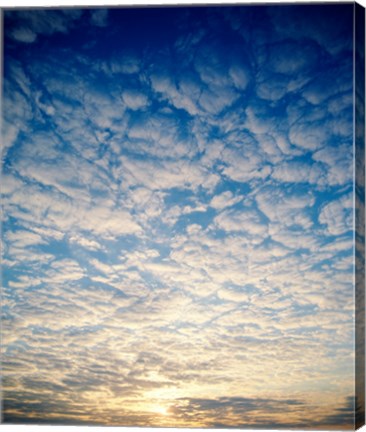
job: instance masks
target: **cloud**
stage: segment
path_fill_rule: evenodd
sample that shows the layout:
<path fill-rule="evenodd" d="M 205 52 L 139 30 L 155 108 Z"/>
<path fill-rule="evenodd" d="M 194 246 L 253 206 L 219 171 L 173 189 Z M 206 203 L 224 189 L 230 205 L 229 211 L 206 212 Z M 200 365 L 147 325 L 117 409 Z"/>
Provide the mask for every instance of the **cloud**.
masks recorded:
<path fill-rule="evenodd" d="M 5 154 L 9 148 L 15 144 L 18 137 L 21 132 L 27 132 L 29 127 L 28 122 L 34 117 L 29 98 L 31 93 L 29 77 L 24 72 L 18 63 L 14 63 L 11 68 L 12 80 L 13 81 L 7 80 L 7 84 L 4 89 L 4 116 L 3 120 L 4 140 L 2 151 Z"/>
<path fill-rule="evenodd" d="M 86 238 L 77 234 L 76 235 L 72 235 L 69 239 L 70 242 L 81 246 L 89 250 L 97 250 L 101 249 L 101 245 L 97 242 L 95 240 Z"/>
<path fill-rule="evenodd" d="M 8 26 L 12 29 L 10 36 L 17 41 L 28 44 L 36 42 L 39 35 L 50 35 L 54 33 L 66 33 L 75 25 L 75 21 L 79 20 L 82 14 L 81 10 L 74 9 L 56 10 L 35 10 L 6 11 L 6 18 L 10 24 Z"/>
<path fill-rule="evenodd" d="M 41 236 L 35 233 L 34 233 L 27 231 L 17 231 L 15 232 L 8 232 L 6 236 L 7 240 L 15 247 L 20 249 L 25 247 L 28 246 L 34 245 L 41 244 L 44 242 Z"/>
<path fill-rule="evenodd" d="M 326 225 L 327 227 L 326 233 L 329 235 L 339 235 L 343 234 L 352 229 L 353 223 L 353 216 L 352 211 L 353 205 L 352 196 L 349 194 L 343 196 L 337 200 L 335 200 L 323 207 L 320 213 L 319 218 L 319 222 Z"/>
<path fill-rule="evenodd" d="M 298 123 L 291 127 L 289 133 L 289 137 L 292 143 L 302 149 L 306 151 L 313 151 L 320 148 L 324 146 L 327 141 L 329 136 L 328 132 L 324 126 L 324 121 L 308 121 L 308 122 L 300 120 Z"/>
<path fill-rule="evenodd" d="M 169 101 L 172 105 L 178 109 L 185 109 L 189 114 L 194 115 L 201 111 L 200 107 L 198 105 L 198 100 L 201 94 L 201 88 L 196 76 L 191 77 L 188 75 L 187 77 L 183 76 L 178 89 L 176 85 L 173 82 L 170 76 L 165 74 L 162 72 L 158 72 L 151 75 L 150 79 L 153 90 L 159 94 L 161 94 L 163 98 Z"/>
<path fill-rule="evenodd" d="M 137 113 L 132 116 L 129 127 L 128 134 L 129 141 L 125 144 L 131 149 L 133 153 L 143 155 L 149 154 L 157 157 L 162 160 L 166 159 L 167 151 L 169 151 L 169 159 L 174 160 L 178 162 L 183 159 L 189 160 L 196 152 L 195 144 L 188 131 L 186 123 L 179 123 L 179 117 L 175 117 L 172 112 L 161 112 L 156 114 L 148 113 Z M 148 102 L 146 98 L 140 99 L 131 96 L 130 104 L 138 109 L 146 106 Z"/>
<path fill-rule="evenodd" d="M 257 193 L 255 197 L 258 207 L 271 222 L 279 223 L 280 222 L 282 226 L 288 226 L 295 225 L 298 223 L 301 225 L 302 216 L 306 215 L 306 209 L 314 204 L 314 197 L 312 192 L 301 192 L 294 189 L 270 188 L 264 188 Z"/>
<path fill-rule="evenodd" d="M 193 409 L 199 415 L 201 411 L 210 411 L 213 415 L 218 416 L 219 412 L 225 416 L 226 416 L 230 410 L 230 414 L 234 417 L 239 413 L 243 412 L 248 413 L 252 411 L 262 411 L 268 413 L 274 412 L 278 410 L 279 406 L 287 410 L 299 408 L 302 404 L 302 402 L 295 400 L 287 400 L 281 401 L 268 399 L 236 397 L 222 397 L 217 399 L 197 399 L 183 400 L 179 401 L 182 405 L 172 409 L 175 409 L 182 414 L 188 413 Z"/>
<path fill-rule="evenodd" d="M 250 299 L 250 295 L 246 292 L 244 292 L 230 288 L 223 288 L 218 290 L 217 294 L 220 299 L 235 302 L 246 302 Z"/>
<path fill-rule="evenodd" d="M 347 146 L 348 145 L 344 144 L 338 147 L 328 147 L 320 150 L 314 153 L 312 157 L 315 161 L 319 161 L 324 163 L 327 168 L 327 184 L 332 185 L 341 185 L 350 182 L 352 175 L 352 159 L 350 154 L 346 150 Z"/>
<path fill-rule="evenodd" d="M 129 108 L 133 110 L 137 110 L 146 107 L 148 104 L 148 100 L 145 94 L 141 92 L 132 90 L 127 90 L 122 93 L 122 97 L 124 102 L 127 106 Z"/>
<path fill-rule="evenodd" d="M 106 27 L 108 24 L 108 10 L 106 9 L 100 9 L 91 13 L 91 23 L 96 26 L 99 27 Z"/>
<path fill-rule="evenodd" d="M 304 43 L 300 44 L 292 40 L 287 40 L 272 45 L 268 51 L 269 63 L 268 68 L 276 73 L 288 75 L 293 79 L 300 73 L 308 72 L 315 67 L 317 67 L 317 63 L 320 55 L 318 46 L 313 41 L 309 40 Z"/>
<path fill-rule="evenodd" d="M 270 11 L 271 20 L 276 30 L 282 37 L 286 37 L 301 41 L 304 40 L 312 40 L 321 46 L 322 49 L 331 54 L 336 55 L 346 48 L 351 46 L 352 40 L 350 35 L 346 36 L 344 31 L 350 24 L 352 20 L 352 12 L 350 8 L 339 6 L 328 12 L 327 18 L 323 25 L 318 25 L 325 10 L 317 9 L 316 13 L 312 7 L 302 7 L 301 10 L 293 8 L 288 8 L 285 13 L 274 6 Z M 335 29 L 332 27 L 337 20 L 340 13 L 343 18 L 340 26 Z M 319 14 L 316 19 L 311 20 L 315 13 Z M 291 25 L 287 24 L 291 21 Z"/>
<path fill-rule="evenodd" d="M 154 162 L 122 157 L 121 160 L 125 175 L 126 182 L 131 186 L 148 186 L 148 188 L 155 190 L 168 190 L 174 188 L 191 189 L 195 190 L 201 186 L 210 190 L 217 184 L 219 180 L 218 176 L 197 164 L 186 161 L 163 161 L 155 163 Z"/>
<path fill-rule="evenodd" d="M 17 28 L 19 29 L 14 29 L 13 33 L 12 31 L 12 36 L 15 40 L 26 43 L 32 43 L 36 40 L 37 36 L 37 34 L 31 30 L 27 28 Z"/>
<path fill-rule="evenodd" d="M 265 234 L 267 230 L 266 224 L 262 222 L 262 221 L 258 213 L 252 210 L 243 209 L 240 211 L 225 211 L 223 212 L 215 218 L 215 222 L 219 227 L 227 232 L 243 231 L 251 235 L 256 236 L 258 235 L 262 238 Z"/>
<path fill-rule="evenodd" d="M 352 196 L 352 92 L 347 82 L 352 60 L 348 37 L 340 38 L 349 17 L 342 6 L 320 6 L 322 27 L 302 18 L 307 9 L 302 5 L 285 7 L 186 8 L 183 16 L 180 9 L 160 9 L 153 20 L 140 9 L 6 11 L 5 17 L 4 116 L 5 143 L 2 175 L 4 251 L 3 268 L 4 416 L 6 422 L 177 427 L 307 427 L 334 426 L 336 419 L 347 426 L 354 387 L 354 317 Z M 132 38 L 137 15 L 146 33 Z M 335 81 L 330 80 L 337 64 L 344 65 Z M 152 28 L 158 28 L 151 39 L 146 38 Z M 340 10 L 334 16 L 328 7 Z M 118 41 L 128 41 L 129 49 Z"/>
<path fill-rule="evenodd" d="M 224 164 L 223 173 L 231 179 L 235 181 L 244 182 L 257 179 L 265 179 L 271 173 L 271 169 L 269 165 L 263 164 L 263 160 L 262 157 L 253 146 L 248 143 L 246 146 L 247 150 L 244 156 L 236 149 L 232 149 L 228 148 L 223 151 L 222 156 L 222 160 Z"/>
<path fill-rule="evenodd" d="M 244 198 L 240 196 L 234 197 L 231 191 L 226 191 L 222 193 L 213 197 L 210 203 L 210 206 L 214 208 L 219 210 L 228 207 L 230 207 L 236 204 Z"/>
<path fill-rule="evenodd" d="M 324 184 L 323 175 L 323 171 L 319 165 L 294 162 L 288 163 L 289 162 L 279 165 L 277 165 L 272 174 L 273 178 L 279 181 L 289 183 L 297 183 Z"/>
<path fill-rule="evenodd" d="M 328 98 L 332 97 L 336 94 L 346 92 L 349 90 L 349 82 L 352 76 L 352 72 L 348 65 L 345 65 L 340 68 L 335 66 L 327 70 L 318 76 L 304 87 L 303 94 L 304 98 L 313 105 L 323 104 Z"/>

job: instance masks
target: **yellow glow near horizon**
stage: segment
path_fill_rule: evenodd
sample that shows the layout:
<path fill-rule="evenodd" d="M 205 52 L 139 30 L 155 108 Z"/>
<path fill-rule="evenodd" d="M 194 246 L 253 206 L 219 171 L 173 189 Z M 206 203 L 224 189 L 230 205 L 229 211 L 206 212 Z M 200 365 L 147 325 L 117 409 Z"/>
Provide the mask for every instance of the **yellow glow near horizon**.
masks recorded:
<path fill-rule="evenodd" d="M 163 406 L 156 406 L 155 408 L 154 406 L 153 412 L 164 416 L 168 416 L 169 414 L 168 408 L 167 408 Z"/>

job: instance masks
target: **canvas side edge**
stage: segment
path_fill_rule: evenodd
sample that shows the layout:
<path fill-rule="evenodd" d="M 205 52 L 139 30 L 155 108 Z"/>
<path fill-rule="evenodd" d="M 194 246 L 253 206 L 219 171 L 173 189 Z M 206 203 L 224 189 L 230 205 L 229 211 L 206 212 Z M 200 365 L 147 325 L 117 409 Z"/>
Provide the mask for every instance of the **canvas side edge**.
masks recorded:
<path fill-rule="evenodd" d="M 355 357 L 355 428 L 357 429 L 365 425 L 365 8 L 355 2 L 355 40 L 355 82 L 354 80 L 355 88 L 355 304 L 355 322 L 356 326 L 355 333 L 355 344 L 356 348 Z"/>

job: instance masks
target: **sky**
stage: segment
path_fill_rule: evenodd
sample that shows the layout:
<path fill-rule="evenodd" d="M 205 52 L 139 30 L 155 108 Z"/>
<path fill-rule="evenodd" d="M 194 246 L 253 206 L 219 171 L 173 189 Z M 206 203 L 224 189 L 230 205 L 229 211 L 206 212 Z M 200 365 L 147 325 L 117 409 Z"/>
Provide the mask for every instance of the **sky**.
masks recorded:
<path fill-rule="evenodd" d="M 206 7 L 4 10 L 3 149 L 2 154 L 3 234 L 3 422 L 10 423 L 78 424 L 132 426 L 353 429 L 355 397 L 354 344 L 354 283 L 353 4 Z"/>

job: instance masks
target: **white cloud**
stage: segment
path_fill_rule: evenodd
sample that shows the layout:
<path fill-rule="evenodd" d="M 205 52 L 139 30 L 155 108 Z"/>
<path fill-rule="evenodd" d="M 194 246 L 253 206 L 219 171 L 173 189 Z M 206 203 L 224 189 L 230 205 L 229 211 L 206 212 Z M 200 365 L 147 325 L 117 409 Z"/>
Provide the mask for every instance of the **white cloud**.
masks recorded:
<path fill-rule="evenodd" d="M 206 112 L 211 114 L 216 115 L 220 114 L 223 110 L 228 108 L 239 98 L 239 94 L 229 87 L 225 88 L 211 86 L 210 89 L 203 89 L 198 102 L 200 107 L 202 107 Z"/>
<path fill-rule="evenodd" d="M 198 48 L 194 62 L 194 66 L 203 82 L 210 86 L 214 86 L 227 87 L 231 84 L 229 76 L 226 74 L 228 67 L 228 60 L 225 56 L 225 52 L 217 49 L 215 46 L 207 44 Z"/>
<path fill-rule="evenodd" d="M 9 246 L 13 247 L 17 249 L 21 249 L 29 246 L 33 246 L 46 243 L 40 235 L 30 231 L 16 230 L 18 231 L 10 231 L 6 233 L 6 238 L 8 242 Z"/>
<path fill-rule="evenodd" d="M 135 154 L 139 154 L 155 156 L 161 159 L 172 159 L 176 160 L 192 158 L 196 152 L 196 146 L 185 125 L 179 122 L 178 118 L 171 114 L 172 112 L 160 111 L 159 113 L 151 114 L 135 115 L 131 120 L 128 132 L 129 141 L 124 144 Z"/>
<path fill-rule="evenodd" d="M 129 159 L 125 157 L 121 157 L 124 175 L 126 181 L 129 186 L 142 186 L 156 190 L 167 190 L 173 188 L 191 189 L 195 190 L 200 186 L 211 190 L 219 181 L 219 177 L 196 163 L 187 161 L 162 161 L 158 163 L 151 161 L 146 161 Z"/>
<path fill-rule="evenodd" d="M 213 197 L 210 203 L 210 206 L 216 209 L 220 210 L 224 208 L 232 206 L 240 202 L 243 198 L 242 196 L 234 196 L 232 192 L 228 191 L 226 191 L 222 193 Z"/>
<path fill-rule="evenodd" d="M 341 251 L 348 251 L 352 250 L 353 244 L 353 239 L 348 236 L 344 237 L 340 237 L 322 246 L 321 250 L 330 251 L 336 254 L 337 253 Z"/>
<path fill-rule="evenodd" d="M 42 281 L 50 284 L 65 283 L 79 280 L 85 276 L 85 272 L 80 266 L 77 261 L 73 260 L 69 258 L 63 258 L 65 259 L 56 260 L 52 262 Z"/>
<path fill-rule="evenodd" d="M 204 213 L 207 211 L 207 207 L 204 205 L 199 205 L 195 206 L 187 205 L 181 210 L 183 215 L 185 215 L 197 212 Z"/>
<path fill-rule="evenodd" d="M 277 101 L 284 97 L 288 92 L 288 88 L 289 82 L 288 77 L 281 75 L 277 75 L 272 73 L 269 71 L 258 76 L 257 93 L 259 97 L 266 100 Z"/>
<path fill-rule="evenodd" d="M 190 115 L 195 115 L 202 111 L 198 106 L 198 102 L 201 92 L 201 88 L 196 79 L 190 79 L 186 77 L 182 77 L 182 80 L 180 84 L 179 90 L 168 75 L 161 73 L 157 74 L 152 74 L 150 77 L 152 87 L 154 91 L 162 95 L 164 99 L 168 100 L 175 108 L 186 110 Z"/>
<path fill-rule="evenodd" d="M 203 73 L 204 78 L 210 84 L 201 81 L 197 75 L 190 72 L 179 77 L 177 81 L 178 85 L 171 80 L 171 77 L 163 73 L 158 73 L 152 74 L 150 78 L 152 87 L 154 91 L 159 93 L 166 99 L 176 108 L 185 110 L 192 115 L 200 114 L 205 115 L 209 114 L 216 115 L 232 105 L 239 95 L 226 77 L 222 76 L 214 77 L 215 73 L 211 71 L 207 76 Z"/>
<path fill-rule="evenodd" d="M 304 249 L 307 249 L 314 253 L 319 249 L 319 239 L 313 234 L 308 234 L 305 232 L 298 231 L 292 232 L 288 230 L 276 226 L 273 230 L 274 231 L 270 230 L 271 238 L 285 247 L 296 251 Z M 309 228 L 308 224 L 304 227 L 307 229 Z"/>
<path fill-rule="evenodd" d="M 49 228 L 55 229 L 62 232 L 73 232 L 77 229 L 89 231 L 95 235 L 107 238 L 114 238 L 122 235 L 139 233 L 143 230 L 126 209 L 115 208 L 113 204 L 101 200 L 94 203 L 86 202 L 80 199 L 75 194 L 75 200 L 67 198 L 60 193 L 41 191 L 36 188 L 27 187 L 27 189 L 14 193 L 11 198 L 11 207 L 6 206 L 8 213 L 22 221 L 28 222 L 43 221 L 43 226 Z M 37 196 L 37 206 L 34 202 Z"/>
<path fill-rule="evenodd" d="M 24 185 L 22 181 L 13 175 L 7 174 L 2 174 L 1 179 L 1 193 L 5 195 L 7 195 L 11 194 L 15 191 L 20 189 L 20 188 L 24 187 Z"/>
<path fill-rule="evenodd" d="M 234 289 L 226 288 L 220 288 L 217 293 L 218 297 L 223 300 L 228 301 L 230 301 L 236 303 L 248 302 L 250 300 L 251 296 L 248 292 L 243 291 Z"/>
<path fill-rule="evenodd" d="M 188 225 L 186 230 L 187 230 L 188 235 L 193 235 L 198 234 L 201 230 L 201 226 L 197 224 L 190 224 L 192 225 Z"/>
<path fill-rule="evenodd" d="M 264 134 L 255 135 L 261 150 L 264 158 L 269 162 L 275 164 L 279 163 L 284 158 L 283 154 L 288 152 L 285 151 L 281 142 L 278 142 L 282 139 L 276 137 L 272 135 Z"/>
<path fill-rule="evenodd" d="M 74 234 L 69 237 L 69 242 L 72 243 L 77 244 L 89 250 L 94 251 L 99 250 L 102 248 L 100 244 L 96 241 L 95 240 L 86 238 L 78 234 Z"/>
<path fill-rule="evenodd" d="M 234 65 L 230 66 L 229 73 L 231 78 L 236 88 L 241 91 L 246 89 L 249 83 L 251 78 L 250 73 L 248 70 L 239 65 Z"/>
<path fill-rule="evenodd" d="M 266 237 L 267 230 L 267 226 L 261 219 L 258 213 L 251 209 L 244 209 L 236 211 L 225 210 L 217 216 L 216 216 L 214 220 L 218 227 L 228 232 L 232 232 L 239 231 L 247 233 L 251 236 L 259 236 L 261 240 Z"/>
<path fill-rule="evenodd" d="M 3 127 L 3 138 L 1 146 L 4 156 L 10 147 L 11 147 L 15 144 L 20 132 L 28 133 L 29 129 L 29 121 L 33 119 L 33 114 L 30 101 L 27 96 L 30 94 L 30 86 L 28 78 L 23 74 L 19 68 L 15 67 L 13 70 L 16 83 L 22 91 L 17 88 L 5 78 L 4 83 L 3 111 L 4 111 L 2 127 Z"/>
<path fill-rule="evenodd" d="M 114 270 L 110 265 L 105 264 L 102 262 L 96 259 L 91 259 L 90 262 L 90 264 L 98 270 L 105 275 L 109 276 L 113 276 Z"/>
<path fill-rule="evenodd" d="M 300 121 L 296 123 L 290 128 L 289 133 L 289 138 L 291 143 L 307 151 L 313 151 L 321 148 L 326 145 L 329 137 L 329 129 L 326 124 L 325 120 L 317 121 L 308 121 Z"/>
<path fill-rule="evenodd" d="M 127 107 L 133 110 L 138 110 L 144 108 L 146 108 L 149 102 L 147 96 L 143 93 L 139 91 L 135 90 L 128 89 L 123 92 L 122 95 L 123 100 Z"/>
<path fill-rule="evenodd" d="M 241 152 L 236 149 L 225 149 L 222 153 L 222 161 L 225 165 L 223 173 L 234 181 L 245 182 L 253 181 L 257 179 L 263 180 L 271 174 L 271 167 L 265 163 L 262 156 L 254 146 L 250 144 L 243 143 L 246 152 Z"/>
<path fill-rule="evenodd" d="M 26 43 L 33 43 L 37 38 L 37 34 L 30 29 L 28 28 L 17 28 L 12 32 L 12 36 L 15 40 Z"/>
<path fill-rule="evenodd" d="M 259 208 L 267 217 L 271 222 L 275 222 L 285 226 L 290 226 L 296 224 L 297 219 L 300 215 L 304 215 L 304 211 L 313 205 L 315 201 L 313 194 L 309 191 L 308 193 L 287 192 L 281 188 L 268 188 L 260 190 L 256 193 L 255 198 Z"/>
<path fill-rule="evenodd" d="M 319 222 L 326 225 L 326 235 L 340 235 L 345 233 L 352 229 L 353 225 L 353 214 L 352 210 L 353 206 L 352 194 L 347 194 L 338 199 L 331 202 L 323 207 L 319 215 Z"/>
<path fill-rule="evenodd" d="M 272 176 L 275 179 L 281 182 L 292 183 L 301 183 L 320 184 L 324 185 L 323 171 L 319 165 L 313 164 L 307 164 L 299 162 L 285 162 L 285 163 L 277 165 L 274 169 Z"/>
<path fill-rule="evenodd" d="M 327 177 L 327 184 L 334 186 L 335 185 L 342 185 L 352 180 L 353 170 L 352 163 L 352 155 L 349 149 L 349 145 L 344 144 L 337 147 L 332 147 L 328 146 L 314 153 L 313 153 L 312 157 L 315 161 L 319 161 L 324 163 L 327 169 L 326 173 Z"/>

